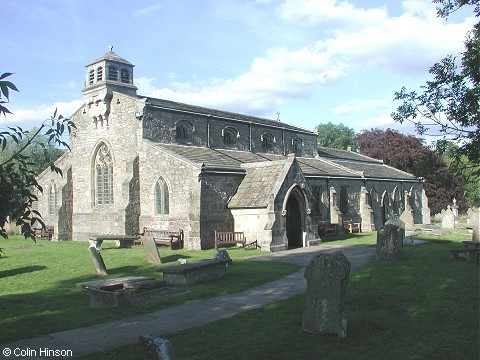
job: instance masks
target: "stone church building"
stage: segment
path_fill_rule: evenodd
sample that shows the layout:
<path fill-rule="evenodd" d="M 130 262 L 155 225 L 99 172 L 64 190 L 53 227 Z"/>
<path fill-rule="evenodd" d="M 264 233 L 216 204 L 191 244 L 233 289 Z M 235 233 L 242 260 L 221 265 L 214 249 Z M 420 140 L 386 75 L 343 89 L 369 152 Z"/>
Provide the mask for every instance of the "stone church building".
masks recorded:
<path fill-rule="evenodd" d="M 349 151 L 317 147 L 315 132 L 277 121 L 138 95 L 134 80 L 134 66 L 111 50 L 87 65 L 83 104 L 71 117 L 78 128 L 70 134 L 71 152 L 66 152 L 56 163 L 63 171 L 63 178 L 47 170 L 40 174 L 39 181 L 45 192 L 39 194 L 38 207 L 46 224 L 55 226 L 55 239 L 88 239 L 89 234 L 134 235 L 146 227 L 184 231 L 185 247 L 189 249 L 206 249 L 214 246 L 214 231 L 244 231 L 248 243 L 256 240 L 263 250 L 276 251 L 309 245 L 309 241 L 319 239 L 318 221 L 327 221 L 341 228 L 345 219 L 360 222 L 363 232 L 378 229 L 390 218 L 405 213 L 409 213 L 416 223 L 429 223 L 430 215 L 422 181 L 409 174 L 390 167 L 377 160 Z"/>

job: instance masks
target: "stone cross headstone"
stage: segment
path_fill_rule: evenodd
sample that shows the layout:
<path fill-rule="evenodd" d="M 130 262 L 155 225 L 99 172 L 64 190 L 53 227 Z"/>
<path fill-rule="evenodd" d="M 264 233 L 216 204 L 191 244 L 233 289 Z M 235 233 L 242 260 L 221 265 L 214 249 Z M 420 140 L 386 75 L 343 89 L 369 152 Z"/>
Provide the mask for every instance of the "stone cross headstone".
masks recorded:
<path fill-rule="evenodd" d="M 347 333 L 347 321 L 344 307 L 350 270 L 350 263 L 341 251 L 319 254 L 311 259 L 305 268 L 304 275 L 307 281 L 307 306 L 305 312 L 303 313 L 302 330 L 307 333 L 331 336 L 346 337 Z"/>
<path fill-rule="evenodd" d="M 451 208 L 455 218 L 458 218 L 459 214 L 459 206 L 457 205 L 456 204 L 457 201 L 455 197 L 453 200 L 453 204 Z"/>
<path fill-rule="evenodd" d="M 450 207 L 450 205 L 448 205 L 446 210 L 444 213 L 442 220 L 442 228 L 453 229 L 455 228 L 455 217 Z"/>
<path fill-rule="evenodd" d="M 403 230 L 399 227 L 395 225 L 391 224 L 387 224 L 384 228 L 380 229 L 377 234 L 376 255 L 377 259 L 388 260 L 401 260 L 403 256 L 403 238 L 404 240 Z"/>
<path fill-rule="evenodd" d="M 95 270 L 98 275 L 108 275 L 108 273 L 103 259 L 100 252 L 96 249 L 95 245 L 91 245 L 88 249 L 94 264 Z"/>
<path fill-rule="evenodd" d="M 147 259 L 150 263 L 155 264 L 161 264 L 161 258 L 156 244 L 153 236 L 143 236 L 142 238 L 143 246 L 145 250 L 147 257 Z"/>
<path fill-rule="evenodd" d="M 143 359 L 148 360 L 176 360 L 177 358 L 173 351 L 173 348 L 169 340 L 160 337 L 156 337 L 147 333 L 142 334 L 138 340 L 140 349 Z"/>

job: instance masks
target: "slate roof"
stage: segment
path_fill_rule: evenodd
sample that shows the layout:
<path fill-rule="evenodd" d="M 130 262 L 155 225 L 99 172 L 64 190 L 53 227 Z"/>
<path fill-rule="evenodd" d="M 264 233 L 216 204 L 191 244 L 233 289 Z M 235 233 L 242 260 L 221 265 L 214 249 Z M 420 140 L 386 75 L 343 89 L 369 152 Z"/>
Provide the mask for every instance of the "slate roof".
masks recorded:
<path fill-rule="evenodd" d="M 316 135 L 316 133 L 310 130 L 278 121 L 269 119 L 231 112 L 182 103 L 161 99 L 138 96 L 141 98 L 146 99 L 146 107 L 160 108 L 175 111 L 181 111 L 198 114 L 206 116 L 210 116 L 227 119 L 266 125 L 266 126 L 282 128 L 293 130 L 312 135 Z"/>
<path fill-rule="evenodd" d="M 319 156 L 324 159 L 339 166 L 345 167 L 360 174 L 365 178 L 386 179 L 417 181 L 420 180 L 411 174 L 397 169 L 384 164 L 383 161 L 362 155 L 354 152 L 337 149 L 319 147 L 318 150 Z"/>
<path fill-rule="evenodd" d="M 229 200 L 229 208 L 260 208 L 267 207 L 270 196 L 273 192 L 274 185 L 280 180 L 283 181 L 285 175 L 281 176 L 286 166 L 292 163 L 285 159 L 283 161 L 265 162 L 252 164 L 244 166 L 246 174 L 233 197 Z"/>
<path fill-rule="evenodd" d="M 417 181 L 418 179 L 412 175 L 386 165 L 381 161 L 352 152 L 335 149 L 320 148 L 318 158 L 297 157 L 296 159 L 304 175 L 308 177 L 333 177 L 357 179 L 366 178 L 400 180 Z M 286 156 L 263 153 L 256 153 L 245 151 L 219 149 L 171 144 L 156 143 L 143 139 L 148 143 L 165 151 L 180 157 L 200 168 L 202 166 L 206 169 L 247 172 L 242 164 L 246 164 L 281 161 L 286 160 Z"/>
<path fill-rule="evenodd" d="M 125 64 L 132 65 L 130 62 L 116 54 L 112 49 L 114 48 L 112 47 L 110 47 L 112 48 L 99 58 L 91 62 L 87 65 L 85 66 L 88 66 L 104 60 L 116 61 L 117 62 Z"/>

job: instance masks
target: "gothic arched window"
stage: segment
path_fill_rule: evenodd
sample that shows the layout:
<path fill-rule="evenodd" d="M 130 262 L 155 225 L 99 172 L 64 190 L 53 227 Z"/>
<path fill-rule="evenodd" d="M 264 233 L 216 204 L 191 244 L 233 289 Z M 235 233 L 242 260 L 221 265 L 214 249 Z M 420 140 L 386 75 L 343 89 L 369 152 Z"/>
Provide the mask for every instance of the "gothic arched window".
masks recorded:
<path fill-rule="evenodd" d="M 102 144 L 97 151 L 94 162 L 94 174 L 95 178 L 94 182 L 95 190 L 95 205 L 104 205 L 113 204 L 113 159 L 110 151 L 106 144 Z"/>
<path fill-rule="evenodd" d="M 168 186 L 165 180 L 161 176 L 156 183 L 155 188 L 155 215 L 165 215 L 169 214 L 169 193 Z"/>
<path fill-rule="evenodd" d="M 49 215 L 55 215 L 57 208 L 57 192 L 56 185 L 53 183 L 49 186 L 48 201 Z"/>

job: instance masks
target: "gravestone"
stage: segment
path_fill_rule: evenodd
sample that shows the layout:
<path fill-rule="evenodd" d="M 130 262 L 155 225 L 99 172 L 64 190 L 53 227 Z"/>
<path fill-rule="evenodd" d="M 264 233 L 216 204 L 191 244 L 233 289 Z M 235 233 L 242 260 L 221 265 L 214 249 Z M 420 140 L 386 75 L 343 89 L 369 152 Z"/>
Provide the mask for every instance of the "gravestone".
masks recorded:
<path fill-rule="evenodd" d="M 225 250 L 217 250 L 213 258 L 214 259 L 223 260 L 227 260 L 231 261 L 231 259 L 227 251 Z"/>
<path fill-rule="evenodd" d="M 344 307 L 350 270 L 350 263 L 341 251 L 319 254 L 311 259 L 305 268 L 304 275 L 307 281 L 307 304 L 305 312 L 303 314 L 302 329 L 304 332 L 326 336 L 331 336 L 346 337 L 347 333 L 347 321 Z"/>
<path fill-rule="evenodd" d="M 405 223 L 402 220 L 397 218 L 394 218 L 389 220 L 384 224 L 387 225 L 392 225 L 396 226 L 401 229 L 400 234 L 402 243 L 405 239 L 406 229 Z"/>
<path fill-rule="evenodd" d="M 472 241 L 479 242 L 480 240 L 480 208 L 478 208 L 472 210 L 469 215 L 469 224 L 472 228 L 473 231 L 472 236 Z"/>
<path fill-rule="evenodd" d="M 387 224 L 384 228 L 380 229 L 377 234 L 377 238 L 376 255 L 377 259 L 386 260 L 401 260 L 403 256 L 403 232 L 401 228 L 395 225 L 391 224 Z"/>
<path fill-rule="evenodd" d="M 404 210 L 400 216 L 400 220 L 405 224 L 403 226 L 404 230 L 414 230 L 414 223 L 413 212 L 409 210 Z"/>
<path fill-rule="evenodd" d="M 141 354 L 144 360 L 176 360 L 177 358 L 173 351 L 173 348 L 169 340 L 160 337 L 156 337 L 148 333 L 144 333 L 144 334 L 140 336 L 138 340 Z"/>
<path fill-rule="evenodd" d="M 453 229 L 455 228 L 455 217 L 450 207 L 450 205 L 448 205 L 446 210 L 443 215 L 442 222 L 442 228 Z"/>
<path fill-rule="evenodd" d="M 95 245 L 91 245 L 88 249 L 90 254 L 92 258 L 96 273 L 99 275 L 108 275 L 108 273 L 103 259 L 100 252 L 96 249 Z"/>
<path fill-rule="evenodd" d="M 459 206 L 457 205 L 456 204 L 457 201 L 455 197 L 453 200 L 453 204 L 451 208 L 452 212 L 453 213 L 455 218 L 458 218 L 459 214 Z"/>
<path fill-rule="evenodd" d="M 153 236 L 143 236 L 142 238 L 143 246 L 145 250 L 147 256 L 147 260 L 151 263 L 156 264 L 161 264 L 161 258 L 159 254 L 158 249 Z"/>

